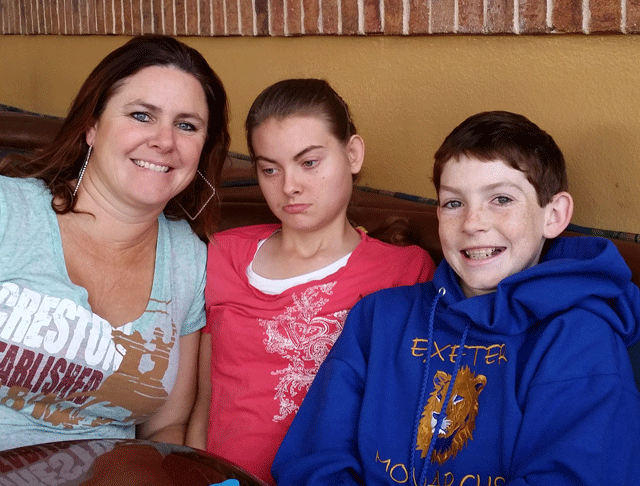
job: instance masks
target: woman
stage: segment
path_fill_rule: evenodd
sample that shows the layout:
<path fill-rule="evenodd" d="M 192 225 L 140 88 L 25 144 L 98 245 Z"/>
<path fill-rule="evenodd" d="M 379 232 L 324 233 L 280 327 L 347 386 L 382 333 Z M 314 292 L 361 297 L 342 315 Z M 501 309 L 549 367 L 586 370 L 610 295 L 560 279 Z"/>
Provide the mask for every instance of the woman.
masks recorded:
<path fill-rule="evenodd" d="M 37 443 L 93 437 L 133 437 L 137 423 L 140 437 L 183 444 L 185 427 L 194 398 L 199 331 L 205 322 L 203 293 L 205 277 L 206 248 L 201 239 L 213 233 L 215 203 L 210 205 L 229 145 L 226 94 L 220 81 L 199 52 L 170 37 L 141 35 L 108 55 L 85 80 L 54 142 L 34 159 L 17 163 L 5 160 L 0 166 L 0 426 L 1 449 Z"/>
<path fill-rule="evenodd" d="M 208 273 L 206 290 L 207 326 L 202 336 L 198 398 L 189 432 L 188 444 L 227 458 L 265 481 L 273 483 L 270 468 L 277 449 L 320 365 L 342 329 L 348 311 L 362 296 L 386 287 L 411 284 L 431 278 L 435 266 L 428 254 L 418 247 L 397 247 L 369 237 L 362 230 L 354 228 L 347 219 L 347 210 L 355 178 L 364 161 L 364 142 L 357 133 L 346 104 L 326 81 L 313 79 L 283 80 L 264 90 L 253 103 L 246 121 L 247 140 L 261 190 L 270 208 L 282 224 L 252 226 L 218 233 L 209 245 Z"/>

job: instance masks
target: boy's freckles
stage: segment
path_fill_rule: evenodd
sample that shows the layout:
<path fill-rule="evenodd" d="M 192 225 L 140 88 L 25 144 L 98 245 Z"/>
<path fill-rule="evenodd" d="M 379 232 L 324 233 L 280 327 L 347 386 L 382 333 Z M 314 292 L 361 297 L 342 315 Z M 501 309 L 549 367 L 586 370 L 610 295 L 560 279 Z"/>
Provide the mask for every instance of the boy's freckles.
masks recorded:
<path fill-rule="evenodd" d="M 440 184 L 438 213 L 440 238 L 445 258 L 460 278 L 460 284 L 467 297 L 493 292 L 501 280 L 534 265 L 538 262 L 544 241 L 543 231 L 547 220 L 547 211 L 539 205 L 536 191 L 523 172 L 512 168 L 500 160 L 486 162 L 470 157 L 463 156 L 448 162 L 443 169 Z"/>

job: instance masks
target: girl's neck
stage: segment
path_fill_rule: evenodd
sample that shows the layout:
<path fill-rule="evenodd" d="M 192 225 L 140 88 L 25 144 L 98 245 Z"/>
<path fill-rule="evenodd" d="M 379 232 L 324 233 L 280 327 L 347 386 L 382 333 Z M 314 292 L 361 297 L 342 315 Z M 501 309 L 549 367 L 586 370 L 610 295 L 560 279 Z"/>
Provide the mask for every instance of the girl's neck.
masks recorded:
<path fill-rule="evenodd" d="M 353 251 L 361 239 L 360 233 L 345 219 L 344 223 L 331 225 L 333 226 L 316 231 L 300 232 L 283 226 L 279 235 L 274 235 L 277 241 L 274 242 L 279 249 L 284 254 L 294 254 L 302 258 L 312 259 L 317 256 L 335 254 L 337 256 L 336 260 Z"/>
<path fill-rule="evenodd" d="M 257 252 L 253 261 L 253 271 L 263 277 L 271 279 L 284 279 L 306 274 L 328 266 L 354 251 L 362 239 L 360 233 L 346 221 L 344 226 L 331 231 L 306 232 L 302 233 L 284 227 L 267 239 Z"/>

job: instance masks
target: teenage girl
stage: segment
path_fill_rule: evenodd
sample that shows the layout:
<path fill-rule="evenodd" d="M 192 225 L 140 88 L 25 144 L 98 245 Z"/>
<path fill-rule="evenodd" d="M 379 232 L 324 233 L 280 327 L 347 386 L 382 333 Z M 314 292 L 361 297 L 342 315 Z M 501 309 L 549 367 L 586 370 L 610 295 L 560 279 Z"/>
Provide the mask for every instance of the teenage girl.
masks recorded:
<path fill-rule="evenodd" d="M 363 296 L 383 288 L 412 284 L 431 279 L 435 266 L 428 253 L 416 246 L 398 247 L 377 240 L 351 225 L 346 216 L 354 181 L 364 162 L 364 143 L 355 128 L 345 101 L 322 79 L 292 79 L 276 83 L 262 92 L 252 105 L 246 121 L 247 144 L 256 169 L 259 186 L 269 206 L 281 223 L 246 227 L 219 232 L 209 246 L 206 291 L 207 324 L 201 340 L 199 392 L 190 427 L 188 444 L 224 457 L 271 484 L 275 484 L 269 470 L 277 450 L 318 369 L 342 329 L 349 309 Z"/>

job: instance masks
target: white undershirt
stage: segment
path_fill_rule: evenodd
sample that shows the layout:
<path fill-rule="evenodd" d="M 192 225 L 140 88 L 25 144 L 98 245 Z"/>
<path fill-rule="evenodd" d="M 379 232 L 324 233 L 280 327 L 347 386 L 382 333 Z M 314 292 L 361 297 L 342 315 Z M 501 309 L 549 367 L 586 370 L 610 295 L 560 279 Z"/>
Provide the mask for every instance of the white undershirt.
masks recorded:
<path fill-rule="evenodd" d="M 277 295 L 295 286 L 316 280 L 320 280 L 334 273 L 347 264 L 348 260 L 352 253 L 351 252 L 338 260 L 324 267 L 314 271 L 294 277 L 283 279 L 271 279 L 263 277 L 254 272 L 252 267 L 255 256 L 247 267 L 246 273 L 250 285 L 266 294 L 273 295 Z M 262 239 L 258 243 L 256 254 L 262 245 L 267 239 Z"/>

